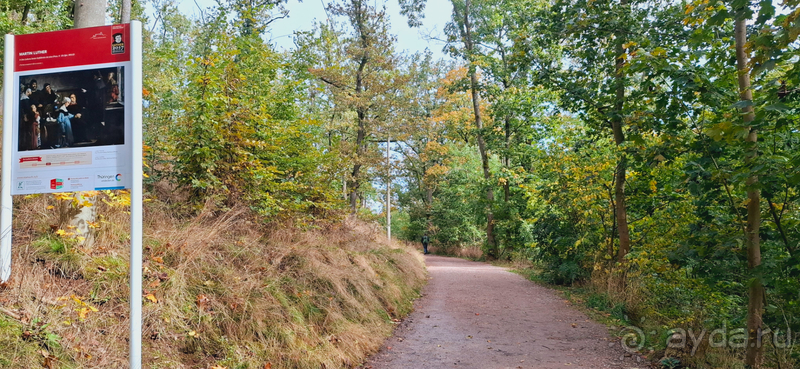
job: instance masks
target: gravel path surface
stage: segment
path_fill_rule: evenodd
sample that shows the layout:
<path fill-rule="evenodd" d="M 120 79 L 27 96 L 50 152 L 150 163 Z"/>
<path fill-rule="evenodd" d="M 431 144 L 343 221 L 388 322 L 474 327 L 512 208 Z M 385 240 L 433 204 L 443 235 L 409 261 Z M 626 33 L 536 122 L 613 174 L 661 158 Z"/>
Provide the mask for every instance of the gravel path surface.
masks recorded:
<path fill-rule="evenodd" d="M 395 334 L 385 342 L 381 350 L 361 367 L 366 369 L 469 368 L 491 369 L 520 368 L 645 368 L 648 364 L 626 353 L 603 325 L 590 321 L 586 315 L 572 307 L 553 291 L 529 281 L 500 267 L 459 259 L 428 255 L 425 260 L 431 277 L 423 292 L 423 297 L 415 302 L 415 311 L 397 327 Z"/>

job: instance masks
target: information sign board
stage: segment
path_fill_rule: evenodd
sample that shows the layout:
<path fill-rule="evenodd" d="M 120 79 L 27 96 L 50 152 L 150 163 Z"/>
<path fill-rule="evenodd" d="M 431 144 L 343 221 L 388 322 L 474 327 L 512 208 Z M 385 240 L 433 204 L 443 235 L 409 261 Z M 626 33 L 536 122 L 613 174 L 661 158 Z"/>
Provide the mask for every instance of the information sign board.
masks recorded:
<path fill-rule="evenodd" d="M 132 72 L 130 46 L 130 24 L 113 25 L 15 36 L 14 65 L 14 106 L 15 131 L 12 138 L 11 195 L 25 194 L 131 188 L 131 143 L 133 112 L 130 106 Z"/>

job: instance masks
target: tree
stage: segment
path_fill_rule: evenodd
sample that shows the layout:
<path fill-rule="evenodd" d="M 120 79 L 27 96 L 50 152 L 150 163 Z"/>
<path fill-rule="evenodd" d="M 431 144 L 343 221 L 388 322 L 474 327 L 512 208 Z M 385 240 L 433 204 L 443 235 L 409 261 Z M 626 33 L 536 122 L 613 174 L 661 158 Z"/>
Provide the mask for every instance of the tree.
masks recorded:
<path fill-rule="evenodd" d="M 750 282 L 747 325 L 748 335 L 748 347 L 745 361 L 748 366 L 755 367 L 760 366 L 763 360 L 763 348 L 758 344 L 763 327 L 762 315 L 764 295 L 764 289 L 761 281 L 757 278 Z M 740 12 L 735 19 L 734 37 L 735 41 L 738 82 L 740 100 L 751 104 L 742 108 L 744 124 L 752 123 L 755 117 L 752 105 L 753 96 L 750 87 L 749 58 L 745 50 L 747 40 L 745 15 Z M 746 181 L 748 202 L 747 204 L 746 239 L 748 266 L 752 272 L 761 264 L 760 238 L 759 231 L 761 223 L 760 192 L 758 188 L 758 179 L 757 175 L 750 175 Z M 757 142 L 758 132 L 757 128 L 751 126 L 746 138 L 749 147 L 745 159 L 746 165 L 753 166 L 758 150 Z"/>
<path fill-rule="evenodd" d="M 320 215 L 332 207 L 330 188 L 326 176 L 327 158 L 316 145 L 320 132 L 319 122 L 303 116 L 295 103 L 302 101 L 299 84 L 286 77 L 292 75 L 281 54 L 274 51 L 254 30 L 263 29 L 257 22 L 250 28 L 241 28 L 242 20 L 229 14 L 244 14 L 240 9 L 221 6 L 209 13 L 205 23 L 189 36 L 195 40 L 187 52 L 173 44 L 174 38 L 166 37 L 160 40 L 160 52 L 181 57 L 191 55 L 182 73 L 187 85 L 179 91 L 152 78 L 153 97 L 178 107 L 177 109 L 153 109 L 151 126 L 167 127 L 166 134 L 171 139 L 160 141 L 160 156 L 171 160 L 163 170 L 188 192 L 191 202 L 197 209 L 209 204 L 211 210 L 223 210 L 238 204 L 245 204 L 258 213 L 269 216 Z M 163 66 L 165 73 L 174 73 L 181 65 Z M 173 25 L 175 20 L 168 17 L 164 19 Z"/>
<path fill-rule="evenodd" d="M 74 28 L 83 28 L 101 26 L 105 24 L 106 10 L 106 1 L 102 0 L 84 0 L 75 3 L 74 12 Z"/>
<path fill-rule="evenodd" d="M 384 10 L 377 9 L 364 0 L 352 0 L 341 3 L 331 3 L 328 8 L 331 14 L 347 18 L 351 32 L 345 36 L 333 26 L 320 26 L 316 36 L 306 35 L 299 38 L 301 53 L 305 54 L 309 72 L 324 85 L 325 96 L 332 109 L 330 117 L 338 116 L 347 123 L 340 129 L 341 137 L 339 148 L 347 158 L 350 167 L 346 182 L 351 212 L 357 211 L 360 196 L 363 205 L 362 185 L 368 182 L 366 172 L 376 164 L 380 155 L 374 148 L 375 141 L 384 140 L 389 135 L 395 120 L 399 102 L 396 96 L 406 81 L 406 77 L 398 69 L 400 60 L 394 52 L 394 37 L 388 33 L 388 21 Z"/>
<path fill-rule="evenodd" d="M 491 184 L 492 176 L 489 164 L 490 155 L 484 137 L 484 126 L 483 115 L 481 111 L 481 89 L 478 76 L 478 65 L 477 61 L 479 42 L 475 33 L 473 19 L 475 11 L 470 0 L 459 1 L 454 0 L 452 21 L 447 27 L 452 41 L 458 41 L 463 47 L 460 51 L 454 48 L 450 50 L 464 58 L 468 65 L 469 88 L 472 104 L 475 127 L 475 136 L 481 159 L 483 176 L 486 183 L 485 196 L 487 201 L 486 208 L 486 239 L 487 255 L 491 260 L 498 257 L 498 248 L 494 233 L 494 189 Z"/>
<path fill-rule="evenodd" d="M 560 106 L 580 116 L 598 130 L 609 132 L 617 147 L 618 157 L 614 172 L 614 190 L 613 207 L 618 246 L 616 262 L 623 265 L 631 248 L 628 201 L 625 190 L 630 157 L 636 153 L 629 141 L 640 142 L 641 133 L 650 130 L 662 131 L 668 122 L 681 114 L 673 110 L 657 111 L 648 103 L 658 92 L 652 81 L 663 77 L 665 69 L 641 68 L 638 63 L 649 63 L 650 51 L 673 44 L 686 34 L 673 22 L 681 12 L 675 5 L 648 1 L 555 1 L 551 8 L 532 13 L 525 27 L 534 34 L 543 34 L 545 42 L 524 36 L 515 38 L 515 49 L 529 55 L 532 64 L 538 67 L 532 73 L 533 79 L 561 93 Z M 549 54 L 541 52 L 550 47 L 557 51 Z"/>
<path fill-rule="evenodd" d="M 415 219 L 424 219 L 424 224 L 418 227 L 420 231 L 431 227 L 431 210 L 435 191 L 439 184 L 443 158 L 446 154 L 445 142 L 446 128 L 442 121 L 435 119 L 434 115 L 444 99 L 438 92 L 437 88 L 447 67 L 443 62 L 434 62 L 429 52 L 423 55 L 417 54 L 410 58 L 411 62 L 407 67 L 408 81 L 403 89 L 403 94 L 408 101 L 407 105 L 403 103 L 399 112 L 403 117 L 403 129 L 396 133 L 397 140 L 402 143 L 399 150 L 403 157 L 403 171 L 412 184 L 407 193 L 416 195 L 425 207 L 415 212 Z M 415 234 L 414 239 L 419 238 Z"/>
<path fill-rule="evenodd" d="M 106 10 L 106 2 L 102 0 L 88 0 L 75 3 L 74 16 L 74 28 L 83 28 L 101 26 L 105 24 Z M 95 221 L 97 215 L 95 205 L 96 197 L 79 192 L 75 193 L 76 203 L 80 204 L 84 204 L 70 222 L 76 229 L 77 234 L 85 236 L 85 240 L 90 244 L 93 242 L 92 233 L 89 224 Z"/>

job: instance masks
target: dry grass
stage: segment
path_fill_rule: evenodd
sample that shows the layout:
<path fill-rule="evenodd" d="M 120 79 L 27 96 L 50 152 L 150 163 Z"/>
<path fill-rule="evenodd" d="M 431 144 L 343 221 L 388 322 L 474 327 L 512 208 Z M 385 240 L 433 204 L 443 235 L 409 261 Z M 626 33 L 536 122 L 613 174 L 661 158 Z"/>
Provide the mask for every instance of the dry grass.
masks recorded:
<path fill-rule="evenodd" d="M 480 245 L 429 245 L 429 252 L 433 254 L 452 256 L 472 260 L 483 260 L 483 252 L 481 249 Z"/>
<path fill-rule="evenodd" d="M 146 206 L 144 265 L 143 366 L 147 368 L 208 368 L 215 365 L 230 368 L 264 368 L 268 362 L 274 368 L 343 368 L 356 366 L 370 353 L 378 349 L 384 337 L 392 332 L 393 319 L 410 312 L 411 303 L 426 279 L 420 252 L 400 243 L 387 243 L 379 228 L 353 219 L 323 224 L 302 231 L 288 223 L 263 226 L 247 209 L 239 208 L 220 214 L 206 212 L 188 221 L 178 219 L 165 203 L 153 201 Z M 128 308 L 128 216 L 122 207 L 98 203 L 98 213 L 104 215 L 93 246 L 85 248 L 54 234 L 49 225 L 57 223 L 58 214 L 49 195 L 37 198 L 16 200 L 13 278 L 0 297 L 0 345 L 0 367 L 5 368 L 116 368 L 127 368 Z"/>

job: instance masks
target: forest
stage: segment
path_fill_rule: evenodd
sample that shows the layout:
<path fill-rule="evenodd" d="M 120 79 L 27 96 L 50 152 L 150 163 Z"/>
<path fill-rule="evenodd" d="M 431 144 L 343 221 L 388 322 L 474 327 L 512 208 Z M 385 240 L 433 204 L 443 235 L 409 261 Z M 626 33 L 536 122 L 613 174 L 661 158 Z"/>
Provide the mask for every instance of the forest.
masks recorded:
<path fill-rule="evenodd" d="M 391 21 L 419 27 L 425 0 L 400 0 L 405 18 L 390 20 L 381 2 L 341 0 L 327 4 L 328 20 L 294 34 L 294 49 L 280 52 L 263 34 L 287 14 L 282 0 L 222 0 L 193 19 L 179 12 L 175 0 L 133 2 L 133 17 L 145 21 L 144 122 L 147 197 L 186 217 L 246 208 L 256 223 L 307 228 L 350 214 L 386 227 L 386 202 L 392 202 L 390 230 L 397 239 L 415 243 L 428 234 L 434 252 L 493 261 L 528 262 L 534 278 L 546 283 L 590 289 L 589 302 L 642 332 L 640 350 L 667 368 L 795 367 L 800 361 L 800 351 L 791 349 L 800 339 L 800 53 L 800 0 L 760 0 L 451 0 L 452 12 L 442 33 L 450 60 L 437 60 L 430 54 L 397 52 Z M 17 34 L 72 28 L 73 1 L 66 0 L 4 0 L 0 30 Z M 729 339 L 690 341 L 687 335 L 721 329 Z M 55 196 L 46 200 L 55 211 L 73 198 Z M 108 19 L 118 23 L 120 4 L 109 2 Z M 669 343 L 681 339 L 690 343 L 677 350 Z"/>

